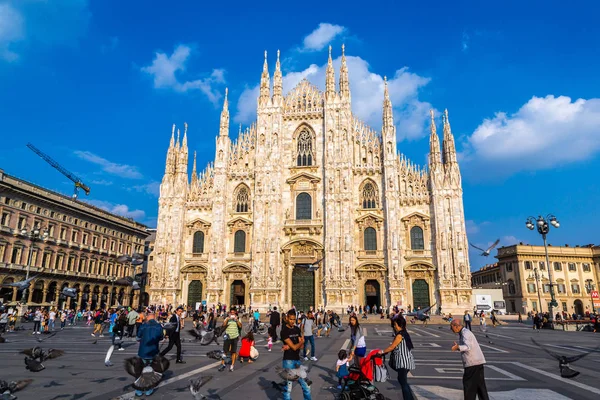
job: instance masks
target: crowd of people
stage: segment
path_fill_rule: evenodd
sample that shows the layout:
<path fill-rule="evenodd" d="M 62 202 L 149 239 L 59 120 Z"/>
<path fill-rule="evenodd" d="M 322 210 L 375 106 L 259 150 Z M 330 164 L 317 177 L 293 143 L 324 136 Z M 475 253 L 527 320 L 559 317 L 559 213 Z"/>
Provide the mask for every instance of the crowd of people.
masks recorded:
<path fill-rule="evenodd" d="M 111 344 L 107 352 L 104 362 L 107 367 L 113 366 L 111 359 L 113 352 L 123 350 L 122 342 L 126 337 L 139 342 L 138 356 L 148 362 L 159 353 L 163 357 L 176 347 L 175 363 L 185 363 L 182 357 L 181 334 L 184 330 L 186 318 L 190 318 L 194 328 L 202 327 L 206 331 L 219 331 L 223 336 L 223 354 L 218 371 L 234 371 L 236 361 L 252 363 L 258 360 L 255 336 L 261 323 L 265 323 L 269 326 L 266 350 L 271 352 L 276 344 L 280 344 L 283 358 L 282 368 L 292 370 L 298 369 L 304 362 L 318 362 L 315 338 L 329 338 L 335 327 L 343 331 L 341 317 L 333 311 L 321 309 L 298 310 L 294 307 L 286 312 L 280 313 L 276 306 L 268 308 L 265 314 L 251 307 L 216 304 L 211 307 L 204 305 L 195 310 L 190 307 L 166 305 L 157 305 L 136 309 L 119 305 L 97 310 L 58 310 L 54 308 L 28 310 L 21 319 L 33 322 L 32 334 L 36 335 L 65 328 L 71 325 L 84 324 L 90 327 L 92 337 L 103 337 L 105 333 L 111 336 Z M 387 310 L 377 307 L 347 306 L 347 328 L 350 332 L 350 347 L 339 352 L 335 372 L 338 379 L 338 390 L 344 390 L 351 366 L 361 367 L 363 358 L 368 357 L 366 339 L 359 321 L 367 314 L 379 313 L 389 319 L 394 332 L 394 339 L 388 347 L 379 351 L 379 356 L 389 354 L 389 365 L 397 374 L 397 378 L 405 400 L 414 398 L 408 382 L 408 373 L 416 367 L 412 353 L 414 347 L 407 326 L 404 310 L 394 307 Z M 461 353 L 465 369 L 463 379 L 465 399 L 487 399 L 483 367 L 485 360 L 475 337 L 471 332 L 471 324 L 475 318 L 479 318 L 479 324 L 485 326 L 487 315 L 483 312 L 471 314 L 466 310 L 462 318 L 448 317 L 451 329 L 459 337 L 450 350 Z M 17 309 L 0 306 L 0 332 L 11 332 L 17 329 L 19 318 Z M 548 318 L 548 314 L 532 313 L 526 316 L 532 320 L 534 329 L 539 329 Z M 298 378 L 305 399 L 311 399 L 310 379 Z M 287 381 L 282 388 L 284 399 L 291 399 L 292 381 Z M 136 395 L 152 395 L 152 390 L 136 391 Z M 600 318 L 590 315 L 597 330 Z M 494 325 L 499 322 L 493 312 L 489 315 Z M 168 340 L 168 345 L 160 352 L 160 344 Z M 556 319 L 564 319 L 565 315 L 557 314 Z M 246 329 L 241 321 L 247 317 Z M 266 315 L 266 319 L 261 322 L 261 315 Z"/>

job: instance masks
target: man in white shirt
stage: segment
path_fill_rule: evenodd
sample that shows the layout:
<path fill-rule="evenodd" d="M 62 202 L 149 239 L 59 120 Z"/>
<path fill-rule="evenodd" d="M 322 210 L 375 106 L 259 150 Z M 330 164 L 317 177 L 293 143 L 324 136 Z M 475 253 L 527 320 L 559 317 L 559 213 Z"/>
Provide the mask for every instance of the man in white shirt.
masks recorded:
<path fill-rule="evenodd" d="M 451 330 L 455 333 L 459 335 L 459 343 L 454 342 L 451 351 L 460 351 L 464 367 L 463 382 L 464 400 L 474 400 L 478 397 L 481 400 L 489 400 L 484 375 L 484 365 L 486 362 L 483 354 L 475 336 L 470 330 L 463 328 L 461 319 L 453 319 L 451 323 Z"/>

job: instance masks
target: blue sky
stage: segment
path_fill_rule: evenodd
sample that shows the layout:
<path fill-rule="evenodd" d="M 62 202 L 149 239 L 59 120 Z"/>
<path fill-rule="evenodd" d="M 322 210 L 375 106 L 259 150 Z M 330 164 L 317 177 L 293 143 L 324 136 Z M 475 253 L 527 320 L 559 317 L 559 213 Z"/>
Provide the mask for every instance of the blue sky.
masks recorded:
<path fill-rule="evenodd" d="M 224 87 L 229 88 L 233 124 L 230 135 L 236 136 L 238 122 L 246 126 L 253 120 L 256 87 L 262 69 L 263 51 L 267 49 L 272 74 L 277 49 L 281 49 L 285 90 L 304 76 L 321 88 L 329 43 L 338 66 L 342 43 L 346 43 L 354 111 L 377 130 L 381 127 L 382 77 L 387 74 L 397 125 L 399 150 L 421 165 L 425 163 L 427 150 L 427 111 L 447 108 L 460 153 L 469 241 L 482 247 L 500 237 L 503 246 L 519 242 L 541 244 L 539 235 L 525 229 L 526 216 L 553 213 L 561 220 L 561 228 L 550 233 L 550 242 L 556 245 L 597 243 L 600 152 L 600 105 L 598 5 L 594 2 L 567 8 L 564 2 L 426 2 L 422 5 L 393 2 L 328 2 L 293 4 L 263 1 L 259 4 L 180 1 L 168 3 L 156 1 L 0 0 L 0 167 L 8 173 L 70 195 L 73 185 L 24 146 L 29 140 L 78 175 L 93 189 L 87 201 L 154 226 L 156 220 L 158 191 L 172 124 L 189 123 L 189 150 L 198 152 L 199 167 L 212 160 Z M 471 253 L 471 266 L 475 269 L 490 261 Z"/>

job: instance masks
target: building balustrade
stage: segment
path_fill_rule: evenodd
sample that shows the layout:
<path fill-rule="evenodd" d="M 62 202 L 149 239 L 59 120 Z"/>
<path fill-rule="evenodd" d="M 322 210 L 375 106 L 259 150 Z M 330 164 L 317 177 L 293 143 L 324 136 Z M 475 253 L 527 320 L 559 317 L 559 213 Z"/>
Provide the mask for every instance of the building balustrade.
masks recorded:
<path fill-rule="evenodd" d="M 357 256 L 359 260 L 370 259 L 382 259 L 384 258 L 384 254 L 383 250 L 359 250 Z"/>
<path fill-rule="evenodd" d="M 410 259 L 425 259 L 432 258 L 432 255 L 430 250 L 418 250 L 409 249 L 405 250 L 404 255 L 405 259 L 409 260 Z"/>

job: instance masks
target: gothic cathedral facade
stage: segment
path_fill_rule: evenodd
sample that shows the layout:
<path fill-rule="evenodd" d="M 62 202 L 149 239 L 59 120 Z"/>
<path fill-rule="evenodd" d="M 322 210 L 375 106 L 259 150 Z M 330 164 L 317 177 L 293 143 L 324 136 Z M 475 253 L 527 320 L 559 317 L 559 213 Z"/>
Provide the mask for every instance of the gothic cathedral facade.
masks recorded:
<path fill-rule="evenodd" d="M 349 305 L 397 305 L 421 309 L 434 304 L 445 312 L 462 312 L 471 308 L 471 282 L 462 194 L 461 176 L 447 112 L 442 116 L 443 138 L 441 147 L 432 113 L 428 168 L 419 167 L 397 153 L 396 131 L 386 81 L 383 102 L 383 126 L 379 134 L 352 115 L 348 70 L 343 52 L 337 86 L 330 50 L 324 93 L 305 79 L 284 96 L 278 52 L 272 87 L 266 57 L 261 78 L 256 123 L 238 134 L 236 142 L 230 139 L 228 100 L 226 92 L 216 144 L 215 161 L 198 174 L 195 153 L 191 178 L 188 171 L 187 124 L 181 142 L 174 126 L 167 154 L 166 169 L 160 188 L 157 234 L 153 255 L 155 265 L 150 273 L 150 302 L 194 305 L 205 300 L 209 306 L 217 303 L 250 305 L 264 310 L 270 305 L 307 309 L 311 306 L 341 311 Z"/>

